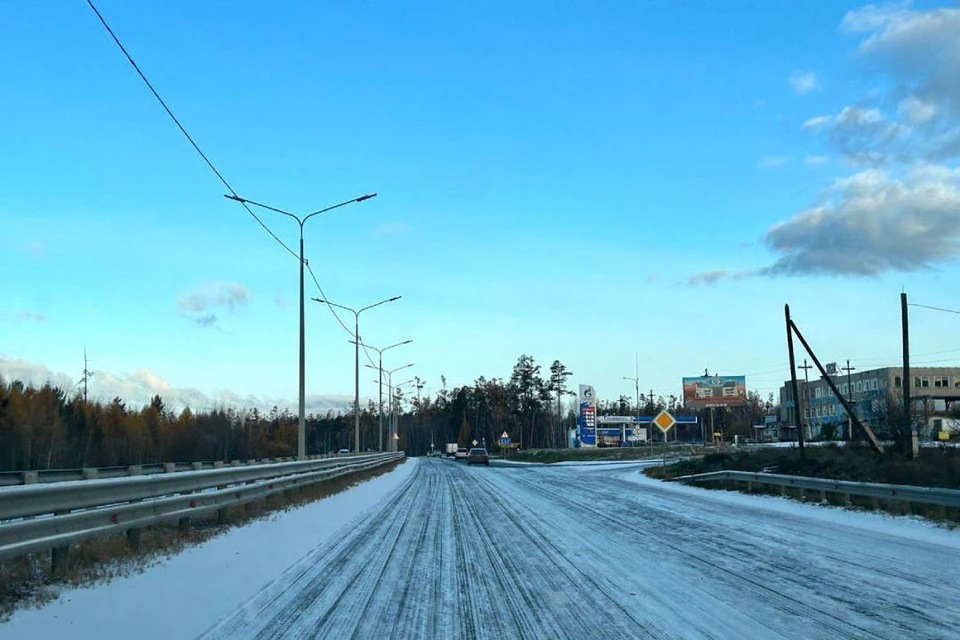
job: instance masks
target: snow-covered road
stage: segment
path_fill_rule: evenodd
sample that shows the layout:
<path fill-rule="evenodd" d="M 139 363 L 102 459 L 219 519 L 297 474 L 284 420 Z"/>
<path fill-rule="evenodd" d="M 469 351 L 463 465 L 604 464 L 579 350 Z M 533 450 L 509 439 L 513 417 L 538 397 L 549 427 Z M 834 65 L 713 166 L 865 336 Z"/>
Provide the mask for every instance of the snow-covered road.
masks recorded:
<path fill-rule="evenodd" d="M 781 499 L 726 494 L 653 482 L 638 476 L 639 465 L 545 467 L 536 465 L 469 467 L 447 460 L 421 459 L 407 481 L 374 513 L 320 545 L 207 632 L 208 638 L 818 638 L 953 638 L 960 627 L 960 611 L 953 605 L 960 590 L 960 535 L 917 521 L 896 522 L 887 516 L 788 503 Z"/>

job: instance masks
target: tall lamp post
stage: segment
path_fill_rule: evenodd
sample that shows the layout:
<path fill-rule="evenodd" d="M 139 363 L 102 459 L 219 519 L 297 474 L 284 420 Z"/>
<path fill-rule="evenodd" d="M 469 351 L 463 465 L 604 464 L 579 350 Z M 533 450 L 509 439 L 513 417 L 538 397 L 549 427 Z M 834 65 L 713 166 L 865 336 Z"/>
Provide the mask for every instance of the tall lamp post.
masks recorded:
<path fill-rule="evenodd" d="M 639 377 L 628 377 L 624 376 L 622 379 L 635 382 L 636 404 L 637 415 L 637 419 L 635 429 L 636 430 L 639 430 L 640 426 L 640 405 L 639 382 Z M 636 436 L 636 431 L 634 432 Z"/>
<path fill-rule="evenodd" d="M 299 408 L 298 431 L 298 458 L 306 458 L 305 415 L 305 327 L 304 304 L 304 251 L 303 232 L 305 223 L 312 217 L 352 203 L 358 203 L 376 197 L 377 193 L 371 193 L 318 210 L 301 217 L 287 211 L 246 199 L 238 196 L 227 194 L 223 197 L 242 203 L 252 205 L 291 217 L 299 224 L 300 233 L 299 238 L 299 330 Z"/>
<path fill-rule="evenodd" d="M 319 303 L 342 309 L 354 314 L 355 318 L 355 330 L 354 334 L 355 340 L 355 440 L 355 452 L 360 453 L 360 418 L 359 395 L 359 347 L 362 340 L 359 333 L 359 316 L 362 312 L 393 301 L 399 300 L 402 297 L 398 295 L 366 306 L 359 309 L 355 309 L 326 300 L 318 298 L 313 298 L 313 300 Z"/>
<path fill-rule="evenodd" d="M 382 367 L 376 367 L 369 364 L 365 365 L 366 367 L 378 370 L 381 374 L 386 373 L 388 380 L 388 397 L 392 400 L 393 389 L 392 380 L 392 374 L 398 371 L 415 366 L 411 363 L 391 370 L 383 370 Z M 392 438 L 392 432 L 391 430 L 389 450 L 393 451 L 394 442 Z"/>
<path fill-rule="evenodd" d="M 393 348 L 411 343 L 411 339 L 382 348 L 377 348 L 367 344 L 363 345 L 377 352 L 379 357 L 379 379 L 377 380 L 379 389 L 379 451 L 383 452 L 383 419 L 384 415 L 383 406 L 383 392 L 382 394 L 383 375 L 382 364 L 383 352 Z M 347 341 L 352 344 L 356 341 Z"/>

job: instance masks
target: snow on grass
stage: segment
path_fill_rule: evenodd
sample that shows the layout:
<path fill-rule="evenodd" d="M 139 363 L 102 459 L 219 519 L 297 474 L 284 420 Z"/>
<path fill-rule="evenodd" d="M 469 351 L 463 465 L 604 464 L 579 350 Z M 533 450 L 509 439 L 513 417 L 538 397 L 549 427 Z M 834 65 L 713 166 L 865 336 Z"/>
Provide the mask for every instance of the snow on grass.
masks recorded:
<path fill-rule="evenodd" d="M 912 541 L 945 546 L 954 549 L 960 549 L 960 532 L 915 516 L 896 516 L 880 512 L 866 512 L 832 505 L 803 503 L 779 496 L 761 495 L 750 495 L 734 491 L 708 489 L 649 478 L 641 472 L 628 472 L 618 476 L 624 480 L 656 489 L 714 501 L 738 507 L 774 512 L 834 524 L 838 524 L 882 534 L 904 538 Z"/>
<path fill-rule="evenodd" d="M 135 637 L 140 640 L 196 637 L 257 593 L 292 564 L 393 494 L 413 473 L 418 461 L 411 458 L 390 472 L 330 497 L 242 526 L 234 527 L 224 534 L 167 559 L 139 574 L 122 577 L 102 585 L 64 590 L 56 600 L 39 609 L 17 610 L 7 623 L 0 624 L 0 639 L 41 638 L 69 638 L 73 640 L 100 640 L 105 637 Z"/>

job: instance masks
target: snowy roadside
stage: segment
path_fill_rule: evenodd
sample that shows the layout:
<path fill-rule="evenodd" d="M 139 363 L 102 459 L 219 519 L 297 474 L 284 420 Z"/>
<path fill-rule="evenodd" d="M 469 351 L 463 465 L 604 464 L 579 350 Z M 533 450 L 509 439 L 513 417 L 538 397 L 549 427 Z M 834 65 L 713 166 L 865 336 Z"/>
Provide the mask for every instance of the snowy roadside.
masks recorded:
<path fill-rule="evenodd" d="M 703 499 L 738 507 L 756 509 L 830 523 L 844 525 L 877 533 L 904 538 L 914 541 L 945 546 L 954 549 L 960 549 L 960 532 L 915 516 L 895 516 L 879 512 L 864 512 L 838 506 L 802 503 L 784 497 L 765 495 L 749 495 L 735 491 L 712 490 L 673 482 L 666 482 L 648 477 L 641 472 L 626 472 L 616 477 L 636 484 L 666 492 Z"/>
<path fill-rule="evenodd" d="M 83 640 L 113 636 L 135 636 L 140 640 L 196 637 L 258 592 L 283 571 L 348 524 L 361 517 L 404 484 L 415 470 L 418 460 L 409 459 L 394 470 L 327 498 L 238 527 L 169 558 L 139 574 L 117 578 L 107 584 L 64 590 L 58 599 L 41 608 L 16 611 L 8 622 L 0 624 L 0 638 L 69 638 Z"/>

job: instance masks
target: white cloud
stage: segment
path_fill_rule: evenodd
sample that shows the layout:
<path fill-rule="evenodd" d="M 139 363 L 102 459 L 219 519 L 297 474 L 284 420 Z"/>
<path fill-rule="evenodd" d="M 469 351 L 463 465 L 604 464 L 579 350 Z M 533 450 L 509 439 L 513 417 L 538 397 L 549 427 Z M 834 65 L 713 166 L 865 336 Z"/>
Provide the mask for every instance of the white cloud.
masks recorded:
<path fill-rule="evenodd" d="M 940 8 L 928 10 L 912 10 L 905 4 L 876 7 L 871 5 L 846 13 L 840 28 L 850 33 L 867 35 L 858 48 L 859 53 L 867 59 L 880 65 L 880 69 L 896 83 L 896 92 L 903 97 L 914 96 L 920 101 L 937 107 L 937 112 L 944 111 L 960 114 L 960 42 L 960 8 Z"/>
<path fill-rule="evenodd" d="M 401 222 L 385 222 L 372 229 L 369 235 L 376 237 L 380 237 L 397 235 L 405 233 L 408 229 L 405 223 Z"/>
<path fill-rule="evenodd" d="M 819 155 L 807 155 L 804 160 L 804 163 L 809 166 L 814 166 L 821 165 L 825 164 L 829 162 L 829 158 L 827 156 Z"/>
<path fill-rule="evenodd" d="M 836 116 L 820 116 L 809 119 L 802 125 L 805 130 L 816 135 L 824 134 L 827 143 L 854 163 L 868 165 L 882 165 L 907 158 L 911 152 L 908 144 L 911 131 L 908 127 L 885 119 L 879 109 L 851 105 L 844 107 Z"/>
<path fill-rule="evenodd" d="M 755 273 L 762 275 L 799 275 L 818 274 L 874 276 L 887 271 L 917 271 L 960 257 L 960 170 L 931 165 L 922 165 L 911 169 L 903 179 L 892 178 L 885 170 L 871 169 L 836 181 L 825 202 L 772 227 L 765 236 L 766 244 L 780 256 L 776 263 Z"/>
<path fill-rule="evenodd" d="M 726 270 L 710 270 L 698 273 L 688 277 L 686 283 L 689 285 L 712 285 L 723 279 L 729 278 L 732 274 Z"/>
<path fill-rule="evenodd" d="M 213 310 L 219 308 L 227 309 L 232 312 L 238 307 L 246 304 L 249 299 L 249 291 L 244 285 L 233 282 L 205 282 L 178 300 L 176 305 L 179 310 L 201 327 L 213 327 L 217 321 L 217 317 Z"/>
<path fill-rule="evenodd" d="M 913 123 L 917 124 L 929 121 L 938 113 L 935 105 L 929 102 L 925 102 L 914 96 L 909 96 L 900 101 L 898 111 Z"/>
<path fill-rule="evenodd" d="M 832 122 L 833 118 L 829 115 L 824 115 L 811 118 L 803 123 L 803 128 L 810 131 L 817 132 L 821 130 Z"/>
<path fill-rule="evenodd" d="M 76 381 L 62 373 L 55 373 L 45 366 L 20 359 L 13 359 L 0 355 L 0 376 L 7 382 L 18 380 L 38 387 L 48 382 L 53 386 L 69 391 L 75 388 Z"/>
<path fill-rule="evenodd" d="M 790 162 L 792 157 L 788 156 L 767 156 L 760 159 L 758 163 L 758 168 L 763 169 L 772 169 L 780 167 Z"/>
<path fill-rule="evenodd" d="M 799 95 L 804 95 L 820 89 L 820 84 L 814 72 L 799 70 L 794 70 L 790 76 L 788 82 L 795 93 Z"/>
<path fill-rule="evenodd" d="M 36 313 L 25 310 L 22 310 L 13 316 L 16 321 L 39 323 L 45 323 L 49 321 L 48 317 L 40 313 Z"/>
<path fill-rule="evenodd" d="M 159 395 L 170 409 L 179 410 L 186 407 L 196 410 L 208 410 L 216 407 L 225 406 L 239 409 L 253 408 L 268 412 L 274 405 L 282 410 L 287 407 L 296 412 L 298 401 L 282 398 L 252 394 L 240 394 L 228 389 L 215 391 L 209 394 L 193 387 L 175 387 L 162 377 L 148 370 L 140 370 L 119 374 L 97 369 L 89 383 L 89 393 L 91 400 L 110 402 L 117 396 L 132 408 L 148 404 L 154 395 Z M 71 394 L 78 391 L 77 381 L 65 374 L 53 371 L 41 364 L 0 356 L 0 376 L 7 381 L 18 380 L 30 385 L 39 386 L 48 383 Z M 309 394 L 305 397 L 307 413 L 323 414 L 330 410 L 337 412 L 346 410 L 352 401 L 352 397 L 339 395 Z"/>

